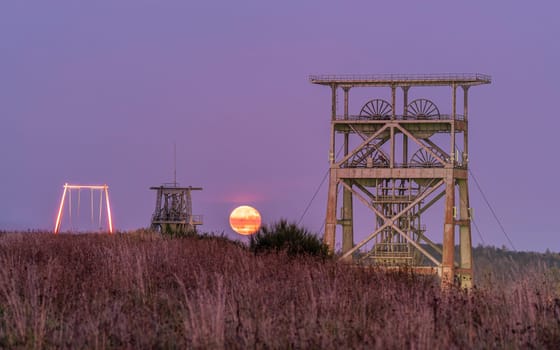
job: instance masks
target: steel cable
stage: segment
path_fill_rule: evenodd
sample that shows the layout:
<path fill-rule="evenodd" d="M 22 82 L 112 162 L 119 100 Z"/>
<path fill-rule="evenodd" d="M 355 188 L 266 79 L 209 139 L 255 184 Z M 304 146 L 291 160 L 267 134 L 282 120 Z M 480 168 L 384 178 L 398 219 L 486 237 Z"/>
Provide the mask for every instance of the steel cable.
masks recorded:
<path fill-rule="evenodd" d="M 502 224 L 490 203 L 483 191 L 476 177 L 470 169 L 468 170 L 474 181 L 486 204 L 490 210 L 494 218 L 498 224 L 502 232 L 506 238 L 513 249 L 513 250 L 517 250 L 516 249 L 513 243 Z"/>
<path fill-rule="evenodd" d="M 311 199 L 308 203 L 304 211 L 300 217 L 296 225 L 300 225 L 303 219 L 307 213 L 310 207 L 320 190 L 327 178 L 329 174 L 330 168 L 329 166 L 326 171 L 319 185 L 315 191 Z M 342 145 L 337 152 L 335 159 L 336 159 L 342 150 Z"/>

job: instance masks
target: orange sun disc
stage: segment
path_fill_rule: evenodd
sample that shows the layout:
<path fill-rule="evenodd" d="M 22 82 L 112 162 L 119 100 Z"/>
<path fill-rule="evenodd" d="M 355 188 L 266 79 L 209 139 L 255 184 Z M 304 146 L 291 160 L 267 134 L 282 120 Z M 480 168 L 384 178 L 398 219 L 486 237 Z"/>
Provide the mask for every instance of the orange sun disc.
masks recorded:
<path fill-rule="evenodd" d="M 229 222 L 232 229 L 236 232 L 242 235 L 250 235 L 256 232 L 260 228 L 261 222 L 261 216 L 259 212 L 254 208 L 250 206 L 239 206 L 232 211 L 229 218 Z"/>

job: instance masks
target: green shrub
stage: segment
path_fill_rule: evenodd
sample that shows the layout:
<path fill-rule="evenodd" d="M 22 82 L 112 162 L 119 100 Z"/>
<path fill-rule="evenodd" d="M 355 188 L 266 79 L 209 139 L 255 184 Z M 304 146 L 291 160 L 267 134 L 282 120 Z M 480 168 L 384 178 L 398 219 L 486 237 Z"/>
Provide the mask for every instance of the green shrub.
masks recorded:
<path fill-rule="evenodd" d="M 268 225 L 262 226 L 257 233 L 251 236 L 249 244 L 250 250 L 255 253 L 275 251 L 276 252 L 285 251 L 289 256 L 304 255 L 328 257 L 328 247 L 314 234 L 310 233 L 306 228 L 301 227 L 294 223 L 289 223 L 283 219 L 278 222 Z"/>
<path fill-rule="evenodd" d="M 219 233 L 215 232 L 204 232 L 202 233 L 197 233 L 196 238 L 200 240 L 204 240 L 213 241 L 223 244 L 226 246 L 232 246 L 243 249 L 247 249 L 247 245 L 240 241 L 232 239 L 223 232 Z"/>

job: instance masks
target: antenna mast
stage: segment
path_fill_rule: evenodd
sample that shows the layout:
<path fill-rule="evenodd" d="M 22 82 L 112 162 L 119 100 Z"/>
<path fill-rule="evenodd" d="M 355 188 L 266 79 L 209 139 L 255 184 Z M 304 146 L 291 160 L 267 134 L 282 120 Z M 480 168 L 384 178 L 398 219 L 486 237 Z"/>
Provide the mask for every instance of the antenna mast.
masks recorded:
<path fill-rule="evenodd" d="M 174 176 L 173 183 L 175 187 L 177 186 L 176 175 L 176 142 L 174 142 Z"/>
<path fill-rule="evenodd" d="M 202 188 L 189 186 L 187 187 L 179 187 L 176 175 L 176 162 L 177 158 L 176 141 L 173 142 L 173 183 L 165 183 L 158 187 L 150 187 L 151 190 L 156 190 L 156 207 L 151 220 L 151 229 L 161 233 L 174 236 L 178 235 L 182 236 L 191 234 L 196 231 L 198 225 L 202 225 L 203 221 L 202 215 L 192 215 L 192 206 L 191 191 L 202 190 Z"/>

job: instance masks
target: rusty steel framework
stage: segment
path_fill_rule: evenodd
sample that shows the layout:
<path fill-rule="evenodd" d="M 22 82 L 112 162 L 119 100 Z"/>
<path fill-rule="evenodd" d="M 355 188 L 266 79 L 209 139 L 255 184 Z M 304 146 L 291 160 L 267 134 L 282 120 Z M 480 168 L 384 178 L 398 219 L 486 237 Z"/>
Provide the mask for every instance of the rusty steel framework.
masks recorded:
<path fill-rule="evenodd" d="M 196 232 L 197 226 L 203 224 L 203 220 L 202 215 L 192 215 L 192 205 L 191 192 L 197 190 L 203 190 L 199 187 L 178 187 L 175 183 L 170 185 L 164 185 L 157 187 L 150 187 L 151 190 L 156 190 L 156 206 L 151 222 L 151 229 L 155 230 L 163 234 L 176 235 L 183 235 Z"/>
<path fill-rule="evenodd" d="M 419 75 L 386 74 L 382 75 L 328 75 L 310 76 L 311 83 L 330 87 L 332 91 L 331 128 L 329 157 L 330 171 L 324 239 L 330 250 L 334 253 L 337 224 L 342 227 L 342 260 L 392 267 L 406 266 L 420 273 L 437 273 L 441 278 L 442 284 L 457 283 L 466 288 L 472 285 L 471 213 L 468 194 L 468 91 L 471 86 L 491 83 L 491 77 L 483 74 L 441 74 Z M 441 247 L 428 237 L 426 227 L 422 222 L 422 214 L 442 198 L 444 203 L 443 243 Z M 414 87 L 439 87 L 451 87 L 451 106 L 449 114 L 442 114 L 439 107 L 429 99 L 420 98 L 409 101 L 409 90 Z M 371 99 L 361 106 L 358 114 L 349 114 L 349 91 L 356 88 L 390 88 L 390 101 L 377 98 Z M 354 198 L 363 203 L 373 214 L 374 226 L 365 239 L 354 245 Z M 343 115 L 337 115 L 337 92 L 340 87 L 344 93 Z M 457 113 L 457 88 L 463 91 L 462 115 Z M 459 233 L 459 258 L 455 259 L 456 229 Z M 337 217 L 339 189 L 342 189 L 341 214 Z M 397 101 L 397 89 L 401 90 L 402 100 Z M 336 151 L 340 146 L 343 151 L 339 156 Z"/>

